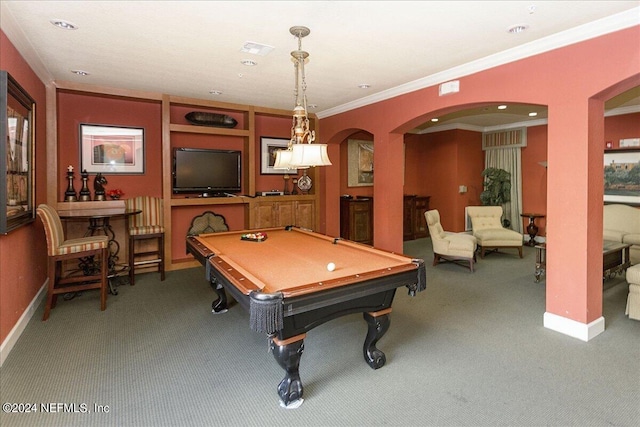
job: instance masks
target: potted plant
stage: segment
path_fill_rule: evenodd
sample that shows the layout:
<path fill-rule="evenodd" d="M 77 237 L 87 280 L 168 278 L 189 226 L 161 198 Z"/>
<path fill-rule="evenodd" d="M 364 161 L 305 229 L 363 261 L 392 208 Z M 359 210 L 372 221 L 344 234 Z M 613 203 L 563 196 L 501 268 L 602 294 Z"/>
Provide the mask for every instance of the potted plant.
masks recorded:
<path fill-rule="evenodd" d="M 503 169 L 490 167 L 484 170 L 481 175 L 484 177 L 484 190 L 480 195 L 480 199 L 483 205 L 488 206 L 501 206 L 510 201 L 511 184 L 510 179 L 510 173 Z M 503 223 L 505 227 L 509 227 L 511 222 L 507 219 L 503 219 Z"/>

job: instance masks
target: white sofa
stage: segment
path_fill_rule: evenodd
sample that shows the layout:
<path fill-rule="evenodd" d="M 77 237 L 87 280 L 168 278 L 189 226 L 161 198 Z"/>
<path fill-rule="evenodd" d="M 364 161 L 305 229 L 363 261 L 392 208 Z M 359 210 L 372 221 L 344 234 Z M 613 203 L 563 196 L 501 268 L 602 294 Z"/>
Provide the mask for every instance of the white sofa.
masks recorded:
<path fill-rule="evenodd" d="M 627 269 L 626 274 L 626 279 L 629 285 L 629 290 L 625 314 L 629 316 L 630 319 L 640 320 L 640 263 Z"/>
<path fill-rule="evenodd" d="M 620 204 L 609 204 L 604 206 L 603 225 L 603 236 L 605 240 L 631 244 L 630 253 L 631 264 L 640 264 L 640 209 L 631 206 Z"/>

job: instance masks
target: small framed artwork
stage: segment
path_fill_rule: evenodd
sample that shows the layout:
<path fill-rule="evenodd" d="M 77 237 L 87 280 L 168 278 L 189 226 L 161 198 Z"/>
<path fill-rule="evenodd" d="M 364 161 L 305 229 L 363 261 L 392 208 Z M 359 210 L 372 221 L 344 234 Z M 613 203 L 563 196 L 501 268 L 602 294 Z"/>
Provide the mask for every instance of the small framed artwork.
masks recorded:
<path fill-rule="evenodd" d="M 365 186 L 373 186 L 373 162 L 374 148 L 373 141 L 348 140 L 348 187 Z"/>
<path fill-rule="evenodd" d="M 282 138 L 261 137 L 261 174 L 279 174 L 284 175 L 297 174 L 297 169 L 274 169 L 275 160 L 277 151 L 282 150 L 286 150 L 290 140 Z"/>
<path fill-rule="evenodd" d="M 143 174 L 145 171 L 144 128 L 88 124 L 80 124 L 80 160 L 81 170 L 90 173 L 115 174 Z"/>
<path fill-rule="evenodd" d="M 35 158 L 35 113 L 36 103 L 11 75 L 5 71 L 0 71 L 0 138 L 3 142 L 0 146 L 0 172 L 6 179 L 6 183 L 0 186 L 0 233 L 5 234 L 35 220 L 35 188 L 34 184 Z"/>
<path fill-rule="evenodd" d="M 606 150 L 604 156 L 604 203 L 619 203 L 631 205 L 640 205 L 640 149 L 618 149 L 616 150 Z"/>

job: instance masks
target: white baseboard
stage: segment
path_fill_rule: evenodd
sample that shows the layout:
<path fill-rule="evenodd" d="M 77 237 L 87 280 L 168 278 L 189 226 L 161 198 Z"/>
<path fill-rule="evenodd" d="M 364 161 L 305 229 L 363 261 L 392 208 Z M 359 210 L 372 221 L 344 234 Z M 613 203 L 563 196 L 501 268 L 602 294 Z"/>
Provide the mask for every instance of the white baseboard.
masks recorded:
<path fill-rule="evenodd" d="M 590 323 L 586 324 L 551 313 L 545 311 L 543 322 L 545 328 L 550 329 L 581 340 L 586 342 L 594 338 L 605 330 L 605 320 L 602 316 Z"/>
<path fill-rule="evenodd" d="M 45 298 L 48 285 L 48 279 L 47 279 L 17 322 L 0 346 L 0 367 L 1 367 L 15 344 L 26 327 L 28 323 L 33 316 L 41 301 Z"/>

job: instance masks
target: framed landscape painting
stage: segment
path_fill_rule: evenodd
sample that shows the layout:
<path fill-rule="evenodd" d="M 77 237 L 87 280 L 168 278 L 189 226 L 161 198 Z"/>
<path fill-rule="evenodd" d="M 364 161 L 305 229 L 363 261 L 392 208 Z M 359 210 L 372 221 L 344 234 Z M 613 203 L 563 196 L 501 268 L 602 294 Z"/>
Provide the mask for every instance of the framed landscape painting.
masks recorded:
<path fill-rule="evenodd" d="M 605 151 L 604 158 L 604 203 L 619 203 L 631 205 L 640 205 L 640 149 L 620 149 Z"/>
<path fill-rule="evenodd" d="M 365 186 L 373 186 L 373 160 L 374 150 L 373 141 L 350 140 L 348 142 L 348 187 Z"/>

